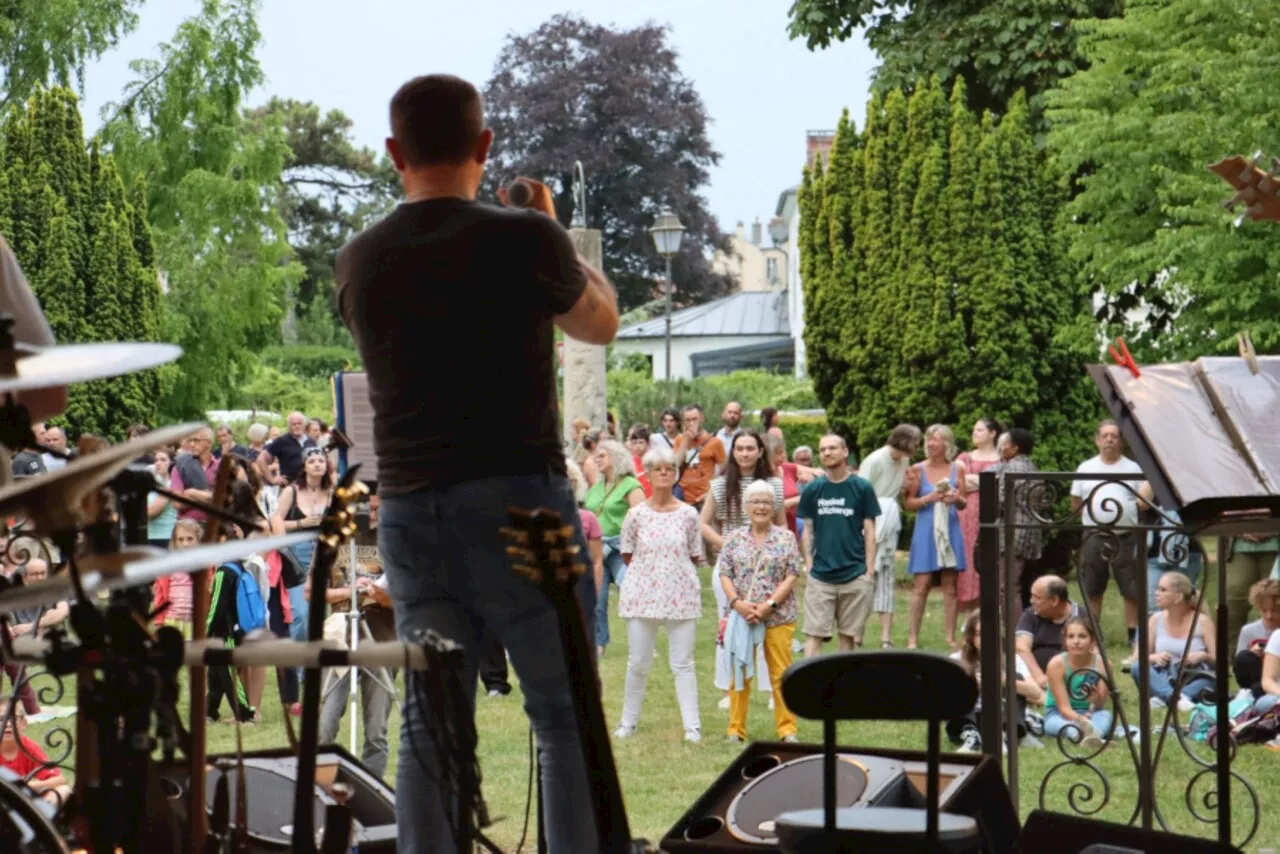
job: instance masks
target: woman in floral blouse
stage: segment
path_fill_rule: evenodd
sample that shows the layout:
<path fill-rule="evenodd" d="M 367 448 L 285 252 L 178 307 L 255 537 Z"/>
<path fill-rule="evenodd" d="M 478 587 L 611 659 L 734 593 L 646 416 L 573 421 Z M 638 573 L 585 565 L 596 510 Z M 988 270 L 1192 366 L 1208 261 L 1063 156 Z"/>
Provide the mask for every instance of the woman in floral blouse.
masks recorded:
<path fill-rule="evenodd" d="M 666 627 L 669 644 L 669 660 L 687 742 L 701 741 L 694 654 L 697 618 L 701 616 L 700 582 L 697 568 L 704 556 L 698 512 L 672 495 L 677 478 L 677 461 L 671 449 L 654 446 L 644 455 L 642 463 L 653 489 L 652 497 L 630 509 L 622 526 L 619 549 L 628 567 L 620 586 L 619 615 L 628 621 L 628 662 L 622 716 L 614 737 L 625 738 L 633 733 L 638 722 L 659 628 Z"/>
<path fill-rule="evenodd" d="M 792 640 L 795 632 L 796 606 L 794 591 L 800 564 L 799 552 L 795 535 L 785 528 L 774 524 L 776 514 L 774 488 L 766 481 L 756 481 L 747 487 L 744 498 L 750 521 L 749 528 L 736 530 L 726 535 L 720 562 L 720 584 L 728 599 L 731 612 L 725 638 L 726 653 L 733 667 L 748 666 L 747 677 L 739 680 L 735 673 L 730 681 L 730 715 L 728 740 L 740 743 L 746 740 L 746 722 L 757 636 L 761 638 L 773 690 L 775 724 L 778 737 L 785 742 L 796 741 L 796 719 L 786 706 L 781 691 L 782 675 L 792 662 Z M 734 630 L 735 617 L 745 623 L 751 640 L 749 649 L 739 649 L 732 639 L 739 636 Z"/>

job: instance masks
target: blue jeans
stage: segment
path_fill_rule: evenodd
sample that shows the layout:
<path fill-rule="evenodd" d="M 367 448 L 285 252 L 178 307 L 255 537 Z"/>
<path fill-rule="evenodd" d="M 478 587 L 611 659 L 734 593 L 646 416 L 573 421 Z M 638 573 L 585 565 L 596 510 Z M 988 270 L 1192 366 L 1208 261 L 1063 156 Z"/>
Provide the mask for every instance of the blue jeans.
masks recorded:
<path fill-rule="evenodd" d="M 597 645 L 602 648 L 607 647 L 610 641 L 608 605 L 610 583 L 616 584 L 620 588 L 627 568 L 619 550 L 620 536 L 603 537 L 603 578 L 597 597 L 595 612 L 595 635 Z"/>
<path fill-rule="evenodd" d="M 466 647 L 461 684 L 472 712 L 485 631 L 490 630 L 506 648 L 524 694 L 524 705 L 538 739 L 543 787 L 547 794 L 543 804 L 549 848 L 554 852 L 586 852 L 599 849 L 587 770 L 582 752 L 569 667 L 594 669 L 594 650 L 588 650 L 588 661 L 566 662 L 556 613 L 541 591 L 528 580 L 515 574 L 498 529 L 508 525 L 507 507 L 551 509 L 572 526 L 583 555 L 586 550 L 573 493 L 565 478 L 549 474 L 487 478 L 407 495 L 381 498 L 378 538 L 400 637 L 409 640 L 428 627 Z M 456 851 L 437 780 L 439 761 L 419 705 L 406 690 L 396 786 L 398 850 L 411 853 Z M 594 613 L 594 584 L 589 570 L 577 590 L 583 614 Z"/>
<path fill-rule="evenodd" d="M 1156 668 L 1148 665 L 1150 690 L 1151 696 L 1159 699 L 1167 704 L 1172 700 L 1174 689 L 1179 673 L 1179 665 L 1175 662 L 1164 668 Z M 1195 702 L 1205 690 L 1213 690 L 1217 681 L 1210 675 L 1195 675 L 1188 678 L 1182 689 L 1181 695 Z M 1136 667 L 1130 672 L 1136 684 L 1140 678 L 1140 670 Z"/>
<path fill-rule="evenodd" d="M 1057 737 L 1060 731 L 1069 726 L 1075 727 L 1074 722 L 1066 720 L 1056 708 L 1045 711 L 1044 720 L 1044 734 L 1048 737 Z M 1114 717 L 1111 711 L 1104 709 L 1099 709 L 1091 712 L 1089 716 L 1095 730 L 1100 737 L 1105 739 L 1109 735 L 1114 723 Z"/>
<path fill-rule="evenodd" d="M 1271 711 L 1280 701 L 1280 695 L 1265 694 L 1255 700 L 1252 708 L 1259 716 L 1264 715 Z"/>
<path fill-rule="evenodd" d="M 1158 558 L 1148 558 L 1147 565 L 1148 587 L 1147 614 L 1155 613 L 1160 609 L 1156 608 L 1154 593 L 1160 577 L 1166 572 L 1171 571 L 1179 572 L 1187 577 L 1193 585 L 1197 584 L 1203 570 L 1203 554 L 1194 553 L 1189 555 L 1181 564 L 1173 565 L 1164 562 Z"/>

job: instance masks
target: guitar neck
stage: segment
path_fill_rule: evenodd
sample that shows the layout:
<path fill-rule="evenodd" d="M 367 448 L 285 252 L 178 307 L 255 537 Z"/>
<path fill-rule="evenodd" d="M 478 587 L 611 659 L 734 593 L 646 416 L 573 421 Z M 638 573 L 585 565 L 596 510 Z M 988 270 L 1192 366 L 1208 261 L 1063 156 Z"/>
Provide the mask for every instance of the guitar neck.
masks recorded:
<path fill-rule="evenodd" d="M 600 850 L 606 854 L 625 854 L 630 851 L 632 842 L 628 820 L 601 700 L 596 663 L 586 631 L 583 612 L 574 588 L 581 579 L 575 579 L 570 585 L 559 621 L 569 675 L 573 689 L 582 750 L 591 784 L 592 804 L 600 841 Z"/>

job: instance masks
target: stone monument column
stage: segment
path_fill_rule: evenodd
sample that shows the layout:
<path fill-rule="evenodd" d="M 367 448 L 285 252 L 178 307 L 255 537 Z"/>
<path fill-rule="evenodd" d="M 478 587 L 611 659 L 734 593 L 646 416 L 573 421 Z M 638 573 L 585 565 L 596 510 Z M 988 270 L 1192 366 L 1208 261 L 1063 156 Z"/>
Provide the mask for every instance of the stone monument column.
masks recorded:
<path fill-rule="evenodd" d="M 563 395 L 562 430 L 566 443 L 572 440 L 572 420 L 579 418 L 585 419 L 594 427 L 605 427 L 607 418 L 606 389 L 606 374 L 607 370 L 606 347 L 588 344 L 563 336 Z M 595 268 L 602 271 L 602 235 L 600 230 L 574 227 L 568 231 L 578 252 Z"/>

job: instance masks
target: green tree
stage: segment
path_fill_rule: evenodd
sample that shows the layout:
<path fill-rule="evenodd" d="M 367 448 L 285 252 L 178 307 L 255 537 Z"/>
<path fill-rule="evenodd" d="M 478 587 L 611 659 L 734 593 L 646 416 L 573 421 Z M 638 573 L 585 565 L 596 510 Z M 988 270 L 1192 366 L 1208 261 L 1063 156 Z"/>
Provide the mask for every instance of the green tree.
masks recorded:
<path fill-rule="evenodd" d="M 133 31 L 138 21 L 136 10 L 143 0 L 8 0 L 0 5 L 0 108 L 23 101 L 39 87 L 54 84 L 65 86 L 83 83 L 86 64 L 117 45 L 120 38 Z"/>
<path fill-rule="evenodd" d="M 147 208 L 156 248 L 156 262 L 169 286 L 162 319 L 162 338 L 181 344 L 185 353 L 160 403 L 164 418 L 200 417 L 211 406 L 229 404 L 238 386 L 254 373 L 261 348 L 278 342 L 287 294 L 304 272 L 293 259 L 281 213 L 282 176 L 290 152 L 279 117 L 245 118 L 243 97 L 264 79 L 255 52 L 260 41 L 256 0 L 205 0 L 201 12 L 181 24 L 172 40 L 159 46 L 159 58 L 133 62 L 136 78 L 99 133 L 129 183 L 141 174 L 147 177 Z"/>
<path fill-rule="evenodd" d="M 0 132 L 4 157 L 0 159 L 0 187 L 18 189 L 0 198 L 0 220 L 14 224 L 9 234 L 57 340 L 64 343 L 102 341 L 156 341 L 159 334 L 159 284 L 146 258 L 154 255 L 145 225 L 145 210 L 140 213 L 129 204 L 112 158 L 99 156 L 96 146 L 86 148 L 75 96 L 67 89 L 38 90 L 23 104 L 11 106 Z M 155 419 L 157 400 L 155 371 L 71 386 L 65 420 L 75 433 L 93 432 L 115 439 L 122 437 L 128 422 Z"/>
<path fill-rule="evenodd" d="M 967 105 L 965 87 L 957 82 L 949 109 L 939 81 L 916 84 L 909 99 L 899 92 L 872 99 L 861 139 L 839 139 L 825 177 L 819 167 L 802 182 L 800 248 L 806 303 L 806 336 L 815 391 L 826 407 L 829 421 L 862 454 L 878 446 L 898 421 L 955 424 L 961 433 L 980 415 L 1030 427 L 1041 434 L 1041 463 L 1057 467 L 1076 464 L 1082 438 L 1074 425 L 1096 412 L 1096 395 L 1088 395 L 1079 330 L 1089 328 L 1085 301 L 1070 283 L 1059 237 L 1062 195 L 1035 144 L 1028 98 L 1016 92 L 999 126 L 989 112 L 980 120 Z M 842 152 L 861 153 L 858 169 L 842 165 Z M 833 228 L 832 217 L 858 222 L 852 230 Z M 853 133 L 846 118 L 837 133 Z M 815 240 L 823 232 L 843 239 Z"/>
<path fill-rule="evenodd" d="M 1072 257 L 1080 264 L 1085 286 L 1099 293 L 1108 334 L 1125 333 L 1138 358 L 1185 358 L 1232 349 L 1234 332 L 1249 329 L 1259 351 L 1280 351 L 1280 291 L 1275 284 L 1280 265 L 1280 247 L 1271 224 L 1246 222 L 1236 230 L 1218 204 L 1231 191 L 1204 166 L 1227 155 L 1263 150 L 1280 153 L 1280 131 L 1274 121 L 1280 100 L 1275 84 L 1274 28 L 1280 2 L 1231 0 L 1209 4 L 1183 0 L 1129 0 L 1123 19 L 1078 22 L 1082 49 L 1091 66 L 1065 82 L 1048 98 L 1049 142 L 1061 171 L 1082 176 L 1068 208 Z"/>
<path fill-rule="evenodd" d="M 304 272 L 295 289 L 292 307 L 297 321 L 293 331 L 299 343 L 319 345 L 343 344 L 353 351 L 350 339 L 335 310 L 333 270 L 338 249 L 393 206 L 400 190 L 398 174 L 388 158 L 353 143 L 351 119 L 335 109 L 323 114 L 315 103 L 273 98 L 267 105 L 251 112 L 251 123 L 278 122 L 283 128 L 290 153 L 285 165 L 279 202 L 289 241 Z"/>
<path fill-rule="evenodd" d="M 872 84 L 877 91 L 907 89 L 935 74 L 948 86 L 955 79 L 965 79 L 971 108 L 1001 112 L 1015 92 L 1023 89 L 1037 105 L 1043 93 L 1087 64 L 1073 20 L 1081 18 L 1109 18 L 1120 14 L 1122 0 L 971 0 L 943 3 L 920 0 L 794 0 L 790 10 L 789 35 L 805 39 L 809 50 L 824 48 L 862 33 L 881 60 Z"/>

